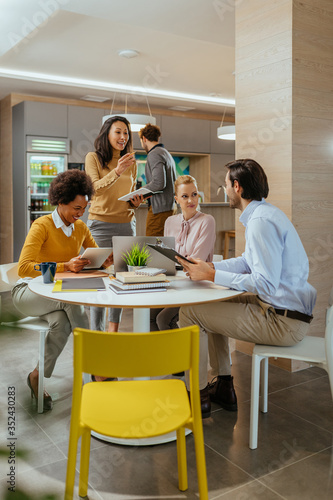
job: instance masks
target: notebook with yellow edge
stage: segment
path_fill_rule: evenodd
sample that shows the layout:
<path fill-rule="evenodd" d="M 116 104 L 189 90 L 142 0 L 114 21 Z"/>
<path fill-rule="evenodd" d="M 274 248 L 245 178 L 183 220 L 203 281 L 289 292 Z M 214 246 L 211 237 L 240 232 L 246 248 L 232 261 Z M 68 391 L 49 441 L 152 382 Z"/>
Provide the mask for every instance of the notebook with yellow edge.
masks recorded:
<path fill-rule="evenodd" d="M 71 278 L 67 279 L 57 280 L 54 285 L 52 292 L 76 292 L 99 291 L 103 291 L 106 289 L 104 283 L 103 278 Z"/>

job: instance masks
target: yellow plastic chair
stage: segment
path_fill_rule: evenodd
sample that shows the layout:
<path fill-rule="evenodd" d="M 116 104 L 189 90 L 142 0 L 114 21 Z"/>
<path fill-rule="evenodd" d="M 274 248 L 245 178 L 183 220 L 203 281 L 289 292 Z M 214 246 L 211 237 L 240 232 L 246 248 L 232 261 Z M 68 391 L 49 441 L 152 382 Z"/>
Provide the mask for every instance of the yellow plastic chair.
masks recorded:
<path fill-rule="evenodd" d="M 65 500 L 71 500 L 73 496 L 78 439 L 81 437 L 81 451 L 79 489 L 79 497 L 87 496 L 91 430 L 109 437 L 127 439 L 136 439 L 154 437 L 177 430 L 177 449 L 179 488 L 182 492 L 188 489 L 186 454 L 185 428 L 191 429 L 194 437 L 200 500 L 208 500 L 208 495 L 198 374 L 199 350 L 199 326 L 193 326 L 172 330 L 143 333 L 106 333 L 80 329 L 74 329 L 74 374 L 72 408 L 69 442 Z M 188 369 L 190 373 L 190 401 L 184 381 L 176 379 L 109 381 L 88 383 L 82 386 L 82 373 L 88 373 L 108 377 L 133 378 L 159 376 L 180 372 Z"/>

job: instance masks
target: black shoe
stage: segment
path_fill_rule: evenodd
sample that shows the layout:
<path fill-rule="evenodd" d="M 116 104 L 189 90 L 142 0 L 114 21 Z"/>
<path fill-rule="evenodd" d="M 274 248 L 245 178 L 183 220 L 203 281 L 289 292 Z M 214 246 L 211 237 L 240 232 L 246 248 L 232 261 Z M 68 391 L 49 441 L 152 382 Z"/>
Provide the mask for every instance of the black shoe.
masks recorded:
<path fill-rule="evenodd" d="M 214 378 L 210 384 L 208 384 L 208 390 L 211 401 L 216 403 L 220 405 L 224 409 L 230 411 L 237 411 L 237 399 L 233 384 L 233 377 L 230 377 L 230 379 L 225 379 L 220 376 Z"/>
<path fill-rule="evenodd" d="M 44 411 L 48 411 L 52 409 L 53 405 L 53 402 L 51 397 L 44 389 L 43 400 L 43 409 Z M 35 398 L 38 404 L 38 397 L 34 391 L 34 389 L 33 389 L 30 381 L 30 377 L 31 373 L 30 372 L 27 378 L 27 384 L 31 392 L 31 397 L 32 399 Z"/>
<path fill-rule="evenodd" d="M 200 396 L 202 419 L 209 418 L 211 415 L 211 403 L 208 391 L 208 384 L 204 389 L 200 390 Z M 190 393 L 188 390 L 188 395 L 190 399 Z"/>

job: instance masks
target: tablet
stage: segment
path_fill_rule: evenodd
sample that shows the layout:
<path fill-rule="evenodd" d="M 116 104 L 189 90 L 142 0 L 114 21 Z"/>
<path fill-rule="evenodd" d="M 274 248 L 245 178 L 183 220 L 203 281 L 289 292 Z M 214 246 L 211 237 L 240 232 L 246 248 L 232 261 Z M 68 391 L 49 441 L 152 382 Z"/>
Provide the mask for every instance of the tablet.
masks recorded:
<path fill-rule="evenodd" d="M 82 255 L 80 257 L 88 259 L 92 262 L 83 268 L 85 269 L 99 269 L 111 253 L 113 248 L 109 247 L 105 247 L 101 248 L 95 247 L 91 247 L 86 249 L 85 249 Z"/>
<path fill-rule="evenodd" d="M 174 257 L 178 256 L 188 262 L 193 264 L 194 262 L 188 259 L 177 252 L 173 249 L 166 246 L 162 246 L 157 244 L 150 244 L 148 243 L 147 245 L 165 256 L 172 260 L 178 264 L 180 264 L 178 260 Z"/>

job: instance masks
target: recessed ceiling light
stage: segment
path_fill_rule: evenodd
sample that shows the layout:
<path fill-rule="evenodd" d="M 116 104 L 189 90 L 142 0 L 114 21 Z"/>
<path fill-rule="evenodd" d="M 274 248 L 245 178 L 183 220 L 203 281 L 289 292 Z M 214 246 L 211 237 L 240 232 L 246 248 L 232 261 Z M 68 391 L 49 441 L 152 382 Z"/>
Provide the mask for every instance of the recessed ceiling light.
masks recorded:
<path fill-rule="evenodd" d="M 184 112 L 196 109 L 195 107 L 178 106 L 172 106 L 174 107 L 169 107 L 170 110 L 182 111 Z"/>
<path fill-rule="evenodd" d="M 82 100 L 97 102 L 105 102 L 111 99 L 109 97 L 105 97 L 92 95 L 86 95 L 80 98 Z"/>
<path fill-rule="evenodd" d="M 124 49 L 117 52 L 120 57 L 129 58 L 133 58 L 138 56 L 139 54 L 139 52 L 135 50 L 131 49 Z"/>

